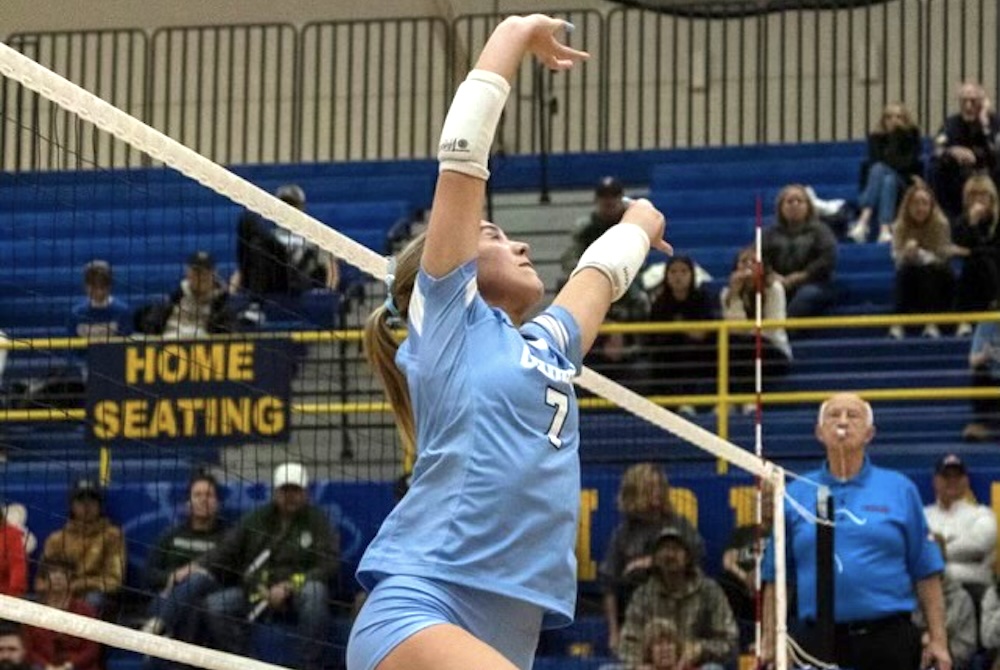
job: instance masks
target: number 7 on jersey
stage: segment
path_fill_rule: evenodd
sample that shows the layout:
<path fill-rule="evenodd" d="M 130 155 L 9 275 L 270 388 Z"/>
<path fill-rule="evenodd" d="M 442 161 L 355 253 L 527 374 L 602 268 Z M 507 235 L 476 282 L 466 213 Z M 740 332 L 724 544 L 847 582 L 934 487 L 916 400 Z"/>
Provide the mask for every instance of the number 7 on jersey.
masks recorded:
<path fill-rule="evenodd" d="M 562 440 L 560 434 L 567 417 L 569 404 L 569 398 L 566 393 L 551 387 L 547 387 L 545 401 L 546 405 L 555 408 L 555 413 L 548 429 L 547 436 L 549 441 L 552 446 L 558 449 L 562 447 Z"/>

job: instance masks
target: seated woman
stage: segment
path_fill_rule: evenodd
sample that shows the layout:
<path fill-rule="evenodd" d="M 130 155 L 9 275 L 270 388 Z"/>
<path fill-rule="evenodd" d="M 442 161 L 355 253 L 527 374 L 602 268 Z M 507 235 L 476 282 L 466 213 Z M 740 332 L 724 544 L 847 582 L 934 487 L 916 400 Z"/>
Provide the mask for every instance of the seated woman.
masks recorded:
<path fill-rule="evenodd" d="M 737 321 L 754 320 L 756 310 L 756 261 L 753 247 L 745 247 L 737 255 L 728 285 L 722 291 L 720 297 L 723 319 Z M 736 393 L 748 393 L 754 390 L 756 339 L 753 333 L 745 331 L 730 332 L 730 391 Z M 762 370 L 765 383 L 786 375 L 793 355 L 787 332 L 784 328 L 769 328 L 763 330 Z M 762 318 L 766 320 L 786 320 L 786 299 L 784 286 L 765 265 L 763 272 L 761 293 L 762 303 Z"/>
<path fill-rule="evenodd" d="M 896 269 L 896 312 L 902 314 L 946 312 L 951 308 L 954 290 L 954 277 L 949 261 L 952 250 L 950 226 L 929 187 L 919 179 L 905 194 L 893 230 L 892 256 Z M 927 324 L 922 332 L 924 336 L 935 338 L 941 336 L 937 324 Z M 890 328 L 890 336 L 900 340 L 904 335 L 904 327 L 897 325 Z"/>
<path fill-rule="evenodd" d="M 859 217 L 848 233 L 848 237 L 859 243 L 868 241 L 872 213 L 876 213 L 879 225 L 878 243 L 888 243 L 892 241 L 891 225 L 895 217 L 899 190 L 904 187 L 911 176 L 920 173 L 920 135 L 917 125 L 908 109 L 902 103 L 892 103 L 885 107 L 877 127 L 868 137 L 867 174 L 858 200 L 861 210 Z"/>
<path fill-rule="evenodd" d="M 985 311 L 996 296 L 999 272 L 1000 254 L 1000 198 L 992 179 L 984 174 L 968 178 L 963 188 L 963 212 L 955 225 L 953 235 L 955 255 L 964 258 L 956 291 L 956 309 L 960 312 Z M 965 336 L 972 332 L 971 325 L 963 323 L 959 327 L 957 334 Z"/>
<path fill-rule="evenodd" d="M 654 394 L 683 394 L 698 393 L 698 381 L 712 381 L 715 377 L 716 344 L 714 332 L 693 330 L 652 335 L 645 340 L 649 359 L 650 383 L 647 390 Z M 691 258 L 684 256 L 674 256 L 667 262 L 662 290 L 652 301 L 649 319 L 654 322 L 700 321 L 713 320 L 715 316 L 711 300 L 695 283 L 695 266 Z M 681 406 L 685 412 L 694 412 L 691 406 Z"/>
<path fill-rule="evenodd" d="M 789 318 L 819 316 L 825 313 L 834 301 L 835 293 L 832 284 L 837 252 L 836 241 L 832 231 L 818 219 L 812 202 L 805 187 L 799 184 L 792 184 L 781 189 L 776 202 L 776 222 L 765 230 L 763 238 L 763 253 L 765 264 L 774 271 L 774 279 L 782 284 L 788 301 L 787 310 Z"/>

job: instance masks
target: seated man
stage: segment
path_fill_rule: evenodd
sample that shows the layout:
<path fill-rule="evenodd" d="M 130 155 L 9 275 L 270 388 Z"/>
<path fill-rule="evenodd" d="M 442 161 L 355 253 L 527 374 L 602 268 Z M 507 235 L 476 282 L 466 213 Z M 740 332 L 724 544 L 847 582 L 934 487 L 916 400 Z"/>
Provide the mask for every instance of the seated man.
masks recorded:
<path fill-rule="evenodd" d="M 185 276 L 177 290 L 173 292 L 166 301 L 149 306 L 136 316 L 137 329 L 144 333 L 160 335 L 168 339 L 186 339 L 204 337 L 210 334 L 235 332 L 237 328 L 237 316 L 228 304 L 228 295 L 223 284 L 216 276 L 214 259 L 208 252 L 198 251 L 190 256 L 186 264 Z"/>
<path fill-rule="evenodd" d="M 673 622 L 683 643 L 680 652 L 680 666 L 717 670 L 729 665 L 736 659 L 738 638 L 737 626 L 728 602 L 721 588 L 697 568 L 689 541 L 677 527 L 665 527 L 653 545 L 653 570 L 650 579 L 636 590 L 627 609 L 618 654 L 622 661 L 630 665 L 641 665 L 643 657 L 643 633 L 648 623 L 661 618 Z"/>
<path fill-rule="evenodd" d="M 85 265 L 83 271 L 83 284 L 86 297 L 74 306 L 68 320 L 67 328 L 69 337 L 82 337 L 95 342 L 105 341 L 110 337 L 130 335 L 132 329 L 131 312 L 127 304 L 112 295 L 113 278 L 112 269 L 108 262 L 95 259 Z"/>
<path fill-rule="evenodd" d="M 992 510 L 986 506 L 978 504 L 972 499 L 967 467 L 962 459 L 956 454 L 948 454 L 941 458 L 936 465 L 933 480 L 935 502 L 925 507 L 925 515 L 931 532 L 941 537 L 946 557 L 945 574 L 968 591 L 977 609 L 987 588 L 993 583 L 996 554 L 997 520 Z"/>
<path fill-rule="evenodd" d="M 310 290 L 323 288 L 336 289 L 339 283 L 339 270 L 336 258 L 300 237 L 271 223 L 253 212 L 247 211 L 240 216 L 237 235 L 237 270 L 230 279 L 230 290 L 234 293 L 245 290 L 255 301 L 267 295 L 282 296 L 297 296 Z M 290 206 L 304 211 L 307 199 L 302 188 L 295 184 L 286 184 L 277 189 L 275 196 Z"/>
<path fill-rule="evenodd" d="M 28 658 L 33 666 L 47 670 L 101 670 L 101 645 L 93 640 L 76 637 L 47 628 L 25 627 L 24 632 L 28 650 Z M 70 587 L 73 575 L 71 563 L 55 560 L 50 562 L 43 562 L 39 570 L 38 580 L 41 586 L 39 602 L 49 607 L 84 616 L 95 617 L 98 613 L 85 602 L 73 596 Z"/>
<path fill-rule="evenodd" d="M 991 110 L 983 87 L 976 82 L 965 82 L 959 88 L 959 112 L 948 117 L 935 137 L 934 154 L 931 165 L 931 184 L 943 210 L 954 221 L 962 211 L 962 192 L 965 181 L 974 174 L 986 174 L 995 179 L 998 167 L 998 138 L 1000 134 L 1000 118 Z"/>
<path fill-rule="evenodd" d="M 21 627 L 14 623 L 0 621 L 0 670 L 34 670 L 27 660 L 26 646 Z"/>
<path fill-rule="evenodd" d="M 276 468 L 273 479 L 272 502 L 247 514 L 221 542 L 197 562 L 218 577 L 226 573 L 242 575 L 242 584 L 213 593 L 206 598 L 210 630 L 215 643 L 223 650 L 242 655 L 247 655 L 247 628 L 241 621 L 254 621 L 270 614 L 294 613 L 298 621 L 301 670 L 319 670 L 330 652 L 326 643 L 330 618 L 328 585 L 338 572 L 339 538 L 321 509 L 309 503 L 307 471 L 300 463 L 285 463 Z"/>
<path fill-rule="evenodd" d="M 122 586 L 125 567 L 125 544 L 123 532 L 104 515 L 102 510 L 103 494 L 98 485 L 91 480 L 78 480 L 71 493 L 69 521 L 45 540 L 41 561 L 47 564 L 64 563 L 70 566 L 72 577 L 69 586 L 72 596 L 83 599 L 98 615 L 102 614 L 108 597 L 116 593 Z M 44 580 L 36 579 L 36 591 L 44 595 L 48 585 Z"/>
<path fill-rule="evenodd" d="M 596 188 L 594 198 L 595 207 L 590 214 L 577 220 L 572 231 L 570 243 L 560 257 L 561 273 L 557 289 L 565 283 L 589 245 L 620 221 L 628 204 L 622 183 L 614 177 L 606 176 L 601 179 Z M 643 382 L 646 375 L 639 357 L 639 344 L 637 338 L 619 332 L 600 336 L 592 347 L 587 359 L 587 365 L 619 382 L 636 388 Z M 612 305 L 607 318 L 608 322 L 630 322 L 647 320 L 649 313 L 649 299 L 641 287 L 641 282 L 633 282 L 624 296 Z"/>
<path fill-rule="evenodd" d="M 200 614 L 205 596 L 222 587 L 197 560 L 217 546 L 227 529 L 219 516 L 218 484 L 210 474 L 197 474 L 190 482 L 188 492 L 189 517 L 181 524 L 167 530 L 159 539 L 147 558 L 146 578 L 148 586 L 157 593 L 150 607 L 150 617 L 143 626 L 143 630 L 157 634 L 166 634 L 173 638 L 189 642 L 201 642 L 204 622 Z"/>

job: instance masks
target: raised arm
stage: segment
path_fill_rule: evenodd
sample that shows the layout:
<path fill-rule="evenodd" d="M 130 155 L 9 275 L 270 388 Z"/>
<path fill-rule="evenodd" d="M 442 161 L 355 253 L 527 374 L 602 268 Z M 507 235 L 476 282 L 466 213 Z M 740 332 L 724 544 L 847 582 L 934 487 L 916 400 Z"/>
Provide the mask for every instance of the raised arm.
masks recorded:
<path fill-rule="evenodd" d="M 576 62 L 586 58 L 588 54 L 570 48 L 558 41 L 557 34 L 569 25 L 564 21 L 537 14 L 531 16 L 507 18 L 495 29 L 482 51 L 474 69 L 458 88 L 443 126 L 439 148 L 440 171 L 431 212 L 421 264 L 430 276 L 441 277 L 475 257 L 477 252 L 486 180 L 489 176 L 487 162 L 495 131 L 509 92 L 510 85 L 524 56 L 531 53 L 553 70 L 567 70 Z"/>
<path fill-rule="evenodd" d="M 620 223 L 611 227 L 585 251 L 569 280 L 557 296 L 553 304 L 563 307 L 574 317 L 580 329 L 582 350 L 585 354 L 593 344 L 611 303 L 622 297 L 638 274 L 651 246 L 670 254 L 673 250 L 663 239 L 666 219 L 648 200 L 640 199 L 632 202 L 624 214 Z"/>

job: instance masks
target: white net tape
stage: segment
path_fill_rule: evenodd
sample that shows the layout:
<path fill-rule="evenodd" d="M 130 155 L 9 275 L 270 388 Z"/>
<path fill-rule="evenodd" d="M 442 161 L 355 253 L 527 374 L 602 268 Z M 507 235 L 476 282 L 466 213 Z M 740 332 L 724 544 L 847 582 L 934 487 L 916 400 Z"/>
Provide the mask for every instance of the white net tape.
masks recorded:
<path fill-rule="evenodd" d="M 5 619 L 99 642 L 106 645 L 197 667 L 213 670 L 286 670 L 282 667 L 176 640 L 167 639 L 153 634 L 131 629 L 85 616 L 64 611 L 5 595 L 0 595 L 0 615 Z"/>
<path fill-rule="evenodd" d="M 21 54 L 0 42 L 0 74 L 21 84 L 52 102 L 190 178 L 303 238 L 377 278 L 385 277 L 388 267 L 388 259 L 332 229 L 305 213 L 284 203 L 267 192 Z M 118 647 L 202 667 L 229 670 L 236 664 L 262 669 L 278 667 L 176 641 L 166 644 L 162 638 L 0 595 L 0 616 L 26 624 L 44 627 L 99 641 Z M 774 465 L 653 403 L 586 367 L 577 379 L 578 385 L 694 445 L 755 475 L 774 482 L 783 481 L 784 473 Z M 778 553 L 777 578 L 779 602 L 783 601 L 784 567 L 783 553 Z M 785 668 L 782 640 L 778 637 L 778 670 Z M 778 608 L 778 617 L 783 619 L 783 608 Z"/>

